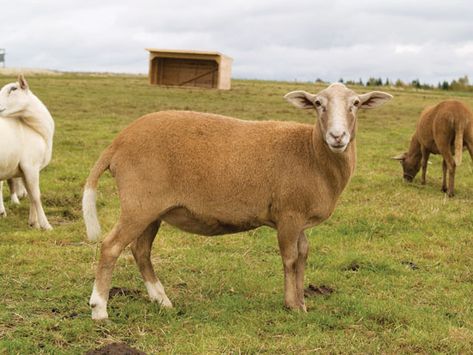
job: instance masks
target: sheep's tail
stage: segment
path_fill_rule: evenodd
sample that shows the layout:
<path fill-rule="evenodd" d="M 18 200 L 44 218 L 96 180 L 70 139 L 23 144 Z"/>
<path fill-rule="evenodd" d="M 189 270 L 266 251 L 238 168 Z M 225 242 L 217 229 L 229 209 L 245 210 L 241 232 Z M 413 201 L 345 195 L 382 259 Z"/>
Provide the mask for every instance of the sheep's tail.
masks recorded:
<path fill-rule="evenodd" d="M 86 181 L 82 201 L 82 208 L 84 221 L 85 223 L 87 236 L 89 241 L 97 241 L 101 233 L 100 225 L 97 214 L 96 203 L 96 192 L 99 178 L 109 167 L 113 153 L 109 146 L 102 154 L 93 167 Z"/>
<path fill-rule="evenodd" d="M 464 126 L 460 123 L 455 129 L 455 133 L 454 148 L 455 150 L 454 155 L 454 159 L 456 166 L 460 166 L 462 159 L 463 144 Z"/>

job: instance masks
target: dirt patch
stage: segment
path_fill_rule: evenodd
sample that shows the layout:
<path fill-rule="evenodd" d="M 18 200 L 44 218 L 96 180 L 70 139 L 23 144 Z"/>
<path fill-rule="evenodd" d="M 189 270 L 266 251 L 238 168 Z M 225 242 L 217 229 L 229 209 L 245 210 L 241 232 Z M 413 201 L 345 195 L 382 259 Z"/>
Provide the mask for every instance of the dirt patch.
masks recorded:
<path fill-rule="evenodd" d="M 361 267 L 361 265 L 356 262 L 353 262 L 342 268 L 343 271 L 351 271 L 358 272 Z"/>
<path fill-rule="evenodd" d="M 401 265 L 402 264 L 409 268 L 413 270 L 416 270 L 420 268 L 413 262 L 411 261 L 401 261 Z"/>
<path fill-rule="evenodd" d="M 304 295 L 305 297 L 309 297 L 320 296 L 320 295 L 325 296 L 331 295 L 334 291 L 334 289 L 328 286 L 323 285 L 317 286 L 310 284 L 309 285 L 304 291 Z"/>
<path fill-rule="evenodd" d="M 113 343 L 97 349 L 87 351 L 85 355 L 145 355 L 147 354 L 139 350 L 133 348 L 124 343 Z"/>
<path fill-rule="evenodd" d="M 116 296 L 125 296 L 133 298 L 137 298 L 140 297 L 140 291 L 136 290 L 132 290 L 127 288 L 116 287 L 112 287 L 110 290 L 109 295 L 109 299 L 110 299 Z"/>

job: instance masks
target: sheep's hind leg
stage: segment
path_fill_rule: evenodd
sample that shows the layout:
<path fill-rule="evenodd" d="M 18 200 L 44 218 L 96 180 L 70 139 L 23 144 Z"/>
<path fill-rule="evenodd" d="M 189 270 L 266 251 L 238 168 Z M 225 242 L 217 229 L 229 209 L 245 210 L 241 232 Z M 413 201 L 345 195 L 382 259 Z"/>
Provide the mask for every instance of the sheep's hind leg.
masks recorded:
<path fill-rule="evenodd" d="M 108 318 L 107 308 L 107 304 L 113 270 L 117 259 L 124 249 L 127 246 L 141 235 L 146 227 L 147 223 L 141 223 L 131 218 L 124 219 L 123 215 L 102 243 L 100 257 L 96 272 L 96 277 L 91 297 L 89 303 L 92 309 L 92 319 L 96 320 L 100 320 Z"/>
<path fill-rule="evenodd" d="M 446 159 L 443 159 L 442 164 L 442 184 L 441 191 L 443 192 L 447 192 L 447 177 L 446 179 L 447 173 L 447 164 L 445 160 Z"/>
<path fill-rule="evenodd" d="M 6 217 L 6 212 L 3 200 L 3 181 L 0 180 L 0 217 Z"/>
<path fill-rule="evenodd" d="M 151 301 L 155 301 L 164 307 L 171 308 L 172 304 L 165 292 L 163 286 L 158 278 L 156 277 L 150 257 L 152 245 L 160 226 L 161 221 L 157 220 L 149 225 L 139 238 L 132 243 L 131 249 L 135 259 L 143 278 Z"/>

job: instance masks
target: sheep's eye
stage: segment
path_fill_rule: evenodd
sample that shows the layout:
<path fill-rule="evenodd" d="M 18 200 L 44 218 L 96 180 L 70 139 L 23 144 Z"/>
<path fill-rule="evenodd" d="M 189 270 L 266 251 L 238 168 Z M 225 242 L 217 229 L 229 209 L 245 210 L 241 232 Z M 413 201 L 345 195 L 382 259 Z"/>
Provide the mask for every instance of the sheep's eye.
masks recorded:
<path fill-rule="evenodd" d="M 316 100 L 314 103 L 314 105 L 318 108 L 320 108 L 322 105 L 320 101 L 321 100 Z"/>
<path fill-rule="evenodd" d="M 10 93 L 18 89 L 17 87 L 11 87 L 9 91 L 9 93 Z"/>
<path fill-rule="evenodd" d="M 355 100 L 353 103 L 354 106 L 357 107 L 359 107 L 357 106 L 361 103 L 360 102 L 359 100 Z"/>

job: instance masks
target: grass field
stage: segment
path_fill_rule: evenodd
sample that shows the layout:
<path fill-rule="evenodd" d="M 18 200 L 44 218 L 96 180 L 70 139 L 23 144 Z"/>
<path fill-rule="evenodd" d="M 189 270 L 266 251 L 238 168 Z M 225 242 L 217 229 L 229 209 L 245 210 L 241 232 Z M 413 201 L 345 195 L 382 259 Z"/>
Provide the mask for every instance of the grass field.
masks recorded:
<path fill-rule="evenodd" d="M 163 310 L 148 301 L 141 277 L 128 250 L 119 258 L 112 285 L 130 291 L 109 301 L 110 321 L 95 323 L 91 320 L 88 302 L 93 282 L 99 246 L 86 242 L 80 203 L 82 186 L 94 161 L 122 128 L 143 114 L 166 109 L 181 109 L 219 113 L 245 119 L 269 119 L 314 122 L 314 115 L 295 109 L 281 98 L 285 93 L 297 89 L 315 92 L 323 87 L 310 84 L 234 80 L 231 92 L 151 87 L 144 76 L 66 75 L 29 77 L 31 88 L 49 108 L 56 122 L 53 161 L 41 174 L 42 198 L 46 213 L 55 230 L 48 232 L 33 230 L 27 226 L 28 201 L 16 207 L 7 202 L 8 218 L 0 220 L 0 353 L 80 353 L 114 342 L 124 342 L 147 353 L 334 353 L 469 353 L 473 347 L 473 209 L 473 179 L 471 159 L 467 155 L 457 173 L 455 198 L 449 200 L 441 191 L 441 158 L 432 156 L 426 186 L 421 186 L 418 178 L 411 184 L 403 183 L 400 164 L 388 158 L 405 150 L 419 114 L 424 107 L 452 97 L 459 98 L 473 107 L 473 96 L 462 93 L 384 89 L 393 94 L 395 99 L 378 109 L 359 113 L 358 162 L 355 175 L 345 191 L 333 216 L 319 227 L 309 230 L 310 250 L 305 283 L 332 288 L 332 294 L 308 297 L 308 314 L 288 312 L 283 307 L 283 273 L 274 230 L 262 228 L 246 233 L 210 238 L 187 234 L 164 224 L 154 244 L 153 262 L 175 309 Z M 106 173 L 100 182 L 98 206 L 103 229 L 108 231 L 117 219 L 119 208 L 114 180 Z M 0 85 L 13 81 L 13 77 L 0 77 Z M 354 88 L 361 92 L 367 88 Z"/>

